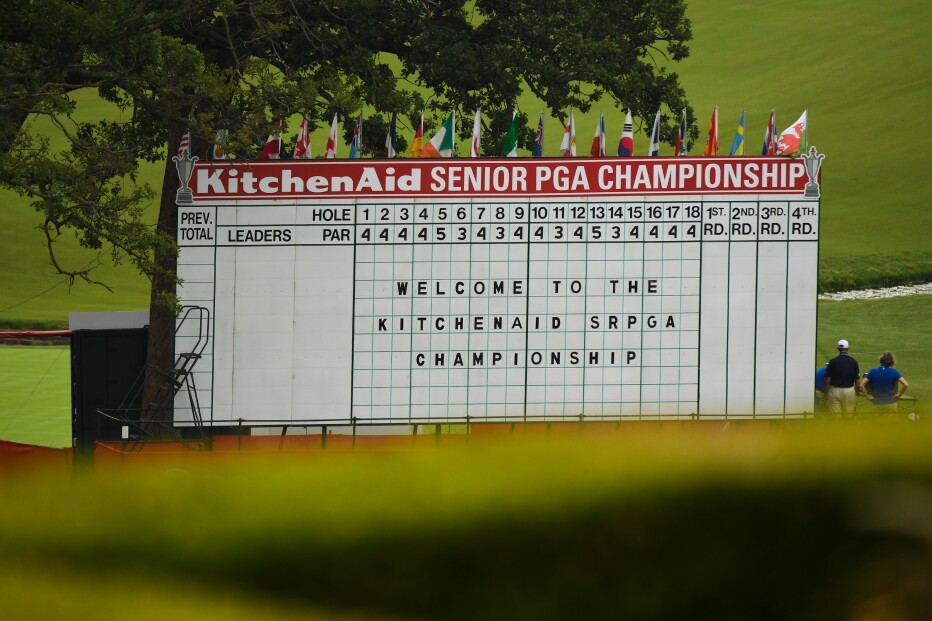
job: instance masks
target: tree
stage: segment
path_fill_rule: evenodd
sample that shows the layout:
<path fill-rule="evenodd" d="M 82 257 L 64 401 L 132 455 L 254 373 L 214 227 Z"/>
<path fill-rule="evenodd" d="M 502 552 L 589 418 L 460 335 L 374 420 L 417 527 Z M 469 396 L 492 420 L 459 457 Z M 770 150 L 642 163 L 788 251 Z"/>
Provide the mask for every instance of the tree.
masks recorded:
<path fill-rule="evenodd" d="M 504 137 L 517 97 L 527 87 L 558 115 L 571 106 L 585 112 L 605 95 L 643 119 L 651 119 L 662 103 L 671 111 L 661 132 L 672 143 L 679 109 L 688 106 L 677 76 L 665 66 L 686 57 L 691 31 L 682 0 L 407 0 L 12 0 L 0 25 L 0 183 L 29 197 L 44 219 L 52 264 L 63 274 L 93 282 L 93 266 L 65 267 L 55 257 L 53 241 L 65 230 L 75 231 L 82 246 L 109 252 L 113 260 L 129 259 L 151 279 L 150 352 L 173 331 L 177 214 L 174 198 L 178 180 L 170 158 L 186 128 L 190 129 L 194 154 L 204 159 L 219 127 L 227 130 L 228 151 L 254 156 L 277 120 L 304 113 L 317 125 L 328 123 L 334 112 L 343 117 L 347 138 L 361 105 L 374 111 L 375 120 L 364 124 L 363 153 L 380 156 L 388 116 L 393 112 L 408 116 L 412 126 L 424 108 L 438 119 L 456 107 L 461 115 L 482 106 L 489 134 Z M 90 87 L 129 114 L 129 121 L 74 122 L 74 90 Z M 147 187 L 126 186 L 125 180 L 134 181 L 139 161 L 166 161 L 156 228 L 142 225 L 143 205 L 157 194 Z M 30 133 L 27 120 L 34 115 L 46 115 L 67 139 L 67 150 L 55 153 L 47 140 Z M 522 146 L 532 139 L 527 116 L 522 112 Z M 169 349 L 157 364 L 170 369 L 174 352 Z M 157 387 L 157 379 L 149 383 L 148 395 Z"/>

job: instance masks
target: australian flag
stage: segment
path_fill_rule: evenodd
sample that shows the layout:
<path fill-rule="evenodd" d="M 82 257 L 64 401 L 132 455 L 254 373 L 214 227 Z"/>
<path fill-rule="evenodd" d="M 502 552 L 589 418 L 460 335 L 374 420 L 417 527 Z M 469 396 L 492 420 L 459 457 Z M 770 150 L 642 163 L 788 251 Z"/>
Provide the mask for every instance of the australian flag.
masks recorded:
<path fill-rule="evenodd" d="M 541 111 L 535 139 L 531 146 L 532 157 L 543 157 L 543 139 L 544 117 L 544 113 Z"/>

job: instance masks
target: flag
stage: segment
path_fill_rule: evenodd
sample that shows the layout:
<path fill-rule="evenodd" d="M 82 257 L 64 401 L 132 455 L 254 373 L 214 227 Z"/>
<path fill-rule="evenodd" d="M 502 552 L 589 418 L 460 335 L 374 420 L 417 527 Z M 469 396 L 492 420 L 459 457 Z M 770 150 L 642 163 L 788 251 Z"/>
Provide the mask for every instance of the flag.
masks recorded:
<path fill-rule="evenodd" d="M 539 118 L 536 135 L 531 147 L 532 153 L 532 157 L 543 157 L 543 142 L 544 120 L 544 112 L 542 111 Z"/>
<path fill-rule="evenodd" d="M 617 152 L 617 155 L 623 157 L 630 157 L 634 155 L 633 132 L 633 122 L 630 109 L 628 109 L 625 119 L 622 133 Z"/>
<path fill-rule="evenodd" d="M 293 152 L 293 159 L 310 159 L 312 158 L 306 114 L 302 116 L 302 120 Z"/>
<path fill-rule="evenodd" d="M 423 145 L 420 156 L 423 157 L 452 157 L 454 145 L 455 113 L 455 109 L 448 117 L 434 136 L 428 143 Z"/>
<path fill-rule="evenodd" d="M 397 154 L 396 150 L 397 128 L 397 114 L 393 112 L 385 143 L 386 151 L 386 158 L 394 158 Z"/>
<path fill-rule="evenodd" d="M 335 159 L 336 157 L 337 134 L 338 130 L 337 114 L 335 112 L 328 139 L 324 157 L 327 159 Z"/>
<path fill-rule="evenodd" d="M 480 141 L 481 119 L 481 108 L 477 108 L 475 116 L 470 151 L 470 157 L 476 158 L 480 156 Z"/>
<path fill-rule="evenodd" d="M 600 116 L 600 120 L 595 131 L 593 141 L 590 150 L 590 154 L 594 157 L 605 157 L 605 139 L 604 112 Z"/>
<path fill-rule="evenodd" d="M 574 157 L 576 156 L 576 139 L 575 124 L 572 109 L 570 112 L 568 121 L 560 148 L 563 156 Z"/>
<path fill-rule="evenodd" d="M 649 148 L 649 156 L 659 156 L 660 138 L 660 111 L 658 108 L 655 118 L 651 135 L 651 142 Z"/>
<path fill-rule="evenodd" d="M 517 157 L 518 135 L 518 122 L 517 112 L 514 110 L 512 121 L 507 132 L 503 148 L 502 154 L 507 157 Z"/>
<path fill-rule="evenodd" d="M 716 105 L 713 110 L 712 118 L 710 123 L 707 141 L 704 152 L 704 156 L 716 156 L 719 148 L 718 139 L 718 110 Z"/>
<path fill-rule="evenodd" d="M 419 123 L 415 131 L 410 150 L 410 155 L 413 157 L 420 157 L 423 145 L 423 131 L 424 123 L 423 112 Z"/>
<path fill-rule="evenodd" d="M 782 132 L 777 142 L 775 153 L 777 155 L 797 155 L 803 152 L 808 148 L 807 125 L 807 116 L 808 110 L 805 110 L 799 118 L 789 127 Z"/>
<path fill-rule="evenodd" d="M 190 154 L 190 130 L 186 129 L 180 140 L 179 146 L 177 154 L 178 157 L 183 157 L 183 153 L 186 149 Z"/>
<path fill-rule="evenodd" d="M 281 150 L 281 139 L 280 134 L 282 121 L 280 119 L 275 122 L 275 130 L 269 135 L 265 144 L 260 154 L 259 159 L 279 159 Z"/>
<path fill-rule="evenodd" d="M 688 151 L 687 140 L 688 142 L 688 134 L 687 111 L 684 107 L 682 111 L 680 124 L 676 141 L 676 146 L 674 156 L 686 156 Z"/>
<path fill-rule="evenodd" d="M 770 117 L 766 131 L 761 156 L 771 156 L 775 154 L 776 142 L 775 109 L 772 109 Z"/>
<path fill-rule="evenodd" d="M 362 124 L 363 120 L 362 116 L 362 112 L 359 113 L 355 126 L 349 154 L 349 158 L 354 159 L 359 158 L 361 151 L 362 129 Z"/>
<path fill-rule="evenodd" d="M 743 109 L 733 142 L 729 155 L 732 156 L 743 156 L 745 153 L 745 142 L 744 138 L 745 134 L 745 109 Z"/>
<path fill-rule="evenodd" d="M 211 151 L 211 160 L 223 160 L 227 159 L 225 148 L 226 146 L 226 129 L 220 129 L 217 133 L 216 140 Z"/>

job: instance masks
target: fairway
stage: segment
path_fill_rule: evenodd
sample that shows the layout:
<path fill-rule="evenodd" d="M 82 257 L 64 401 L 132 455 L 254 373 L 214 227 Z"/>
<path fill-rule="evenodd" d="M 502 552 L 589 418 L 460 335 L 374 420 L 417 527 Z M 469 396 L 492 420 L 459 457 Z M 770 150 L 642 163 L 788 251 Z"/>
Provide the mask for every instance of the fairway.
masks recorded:
<path fill-rule="evenodd" d="M 932 357 L 932 295 L 915 296 L 875 300 L 833 301 L 820 301 L 818 305 L 818 342 L 817 363 L 822 364 L 835 355 L 835 345 L 838 339 L 845 338 L 851 342 L 851 355 L 858 359 L 862 373 L 877 365 L 880 354 L 889 348 L 897 355 L 897 367 L 910 383 L 908 395 L 919 399 L 914 408 L 926 418 L 932 410 Z M 68 348 L 39 346 L 23 347 L 0 347 L 0 392 L 4 397 L 0 402 L 0 439 L 55 447 L 71 446 L 70 408 L 71 404 Z M 861 411 L 870 412 L 870 405 L 862 401 Z"/>

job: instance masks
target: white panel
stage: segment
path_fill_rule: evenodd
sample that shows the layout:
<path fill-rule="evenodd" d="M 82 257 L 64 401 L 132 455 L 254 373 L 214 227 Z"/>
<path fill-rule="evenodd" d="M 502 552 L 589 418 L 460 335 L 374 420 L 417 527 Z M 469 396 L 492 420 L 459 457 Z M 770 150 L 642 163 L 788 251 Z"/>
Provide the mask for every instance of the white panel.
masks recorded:
<path fill-rule="evenodd" d="M 727 381 L 729 274 L 729 244 L 725 242 L 704 242 L 702 246 L 700 328 L 699 342 L 700 346 L 699 359 L 700 366 L 699 379 L 699 414 L 706 417 L 720 417 L 726 414 Z"/>
<path fill-rule="evenodd" d="M 754 347 L 756 332 L 755 322 L 756 318 L 757 266 L 757 244 L 752 242 L 732 242 L 730 250 L 729 269 L 728 322 L 728 347 L 727 412 L 728 416 L 748 416 L 754 413 L 755 361 Z"/>
<path fill-rule="evenodd" d="M 786 326 L 787 242 L 760 242 L 758 249 L 758 273 L 755 384 L 755 410 L 757 415 L 776 415 L 784 412 Z"/>
<path fill-rule="evenodd" d="M 813 411 L 813 376 L 815 368 L 817 300 L 817 276 L 818 242 L 789 242 L 789 252 L 787 293 L 786 372 L 786 413 L 797 414 Z"/>

